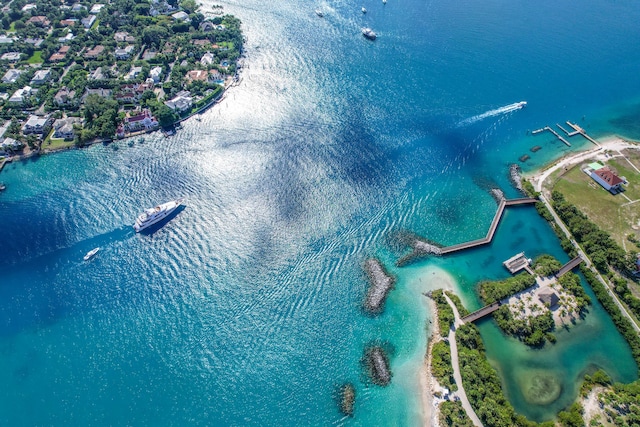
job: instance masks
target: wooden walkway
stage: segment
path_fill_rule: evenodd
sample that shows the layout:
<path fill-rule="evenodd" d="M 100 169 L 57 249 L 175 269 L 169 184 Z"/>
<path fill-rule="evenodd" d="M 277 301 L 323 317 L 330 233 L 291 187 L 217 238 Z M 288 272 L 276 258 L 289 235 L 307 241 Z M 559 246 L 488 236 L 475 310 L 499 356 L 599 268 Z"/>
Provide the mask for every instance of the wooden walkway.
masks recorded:
<path fill-rule="evenodd" d="M 475 321 L 489 315 L 500 308 L 501 304 L 500 302 L 495 302 L 492 304 L 484 307 L 460 319 L 464 323 L 476 322 Z"/>
<path fill-rule="evenodd" d="M 568 125 L 575 130 L 574 134 L 580 134 L 585 138 L 600 148 L 600 144 L 595 140 L 588 135 L 585 130 L 576 124 L 566 121 L 567 125 Z"/>
<path fill-rule="evenodd" d="M 490 243 L 492 240 L 498 225 L 502 217 L 505 207 L 519 205 L 536 203 L 538 200 L 534 198 L 519 198 L 517 199 L 506 200 L 504 199 L 500 200 L 497 211 L 493 219 L 487 235 L 483 238 L 446 247 L 442 248 L 440 254 L 444 255 Z"/>
<path fill-rule="evenodd" d="M 556 277 L 559 278 L 580 264 L 585 261 L 579 256 L 577 256 L 568 262 L 556 273 Z"/>

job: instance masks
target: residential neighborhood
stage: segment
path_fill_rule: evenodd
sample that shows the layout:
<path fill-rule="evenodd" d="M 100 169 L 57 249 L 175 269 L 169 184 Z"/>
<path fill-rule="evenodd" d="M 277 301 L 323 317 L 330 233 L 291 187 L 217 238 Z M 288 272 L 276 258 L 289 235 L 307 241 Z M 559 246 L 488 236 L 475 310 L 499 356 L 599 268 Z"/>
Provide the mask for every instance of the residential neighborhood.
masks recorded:
<path fill-rule="evenodd" d="M 218 6 L 214 7 L 215 13 L 203 14 L 194 0 L 118 0 L 94 2 L 88 1 L 38 1 L 15 0 L 3 1 L 0 15 L 0 156 L 11 156 L 26 151 L 50 150 L 115 138 L 121 138 L 169 126 L 212 104 L 235 78 L 243 42 L 239 20 L 231 15 L 224 15 Z"/>

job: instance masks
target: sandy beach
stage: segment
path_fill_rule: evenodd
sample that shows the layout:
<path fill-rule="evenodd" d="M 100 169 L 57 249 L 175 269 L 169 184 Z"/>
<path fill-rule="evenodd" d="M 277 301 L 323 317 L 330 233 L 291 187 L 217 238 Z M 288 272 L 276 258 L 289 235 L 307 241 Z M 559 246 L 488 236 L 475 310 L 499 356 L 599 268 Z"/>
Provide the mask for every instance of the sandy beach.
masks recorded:
<path fill-rule="evenodd" d="M 423 362 L 418 371 L 422 406 L 422 426 L 439 426 L 439 405 L 435 404 L 434 393 L 441 388 L 431 372 L 431 356 L 433 345 L 437 342 L 441 340 L 437 317 L 436 305 L 433 300 L 425 295 L 427 292 L 438 289 L 442 289 L 451 291 L 459 295 L 455 279 L 446 271 L 438 267 L 430 266 L 425 268 L 420 273 L 417 279 L 421 297 L 426 308 L 429 313 L 429 322 L 427 346 Z"/>
<path fill-rule="evenodd" d="M 606 161 L 609 157 L 609 152 L 613 151 L 618 152 L 621 150 L 629 148 L 640 148 L 640 145 L 636 142 L 629 141 L 617 136 L 610 136 L 598 140 L 600 147 L 595 147 L 586 151 L 583 151 L 566 156 L 539 170 L 529 173 L 522 174 L 534 185 L 536 191 L 541 191 L 543 182 L 554 172 L 562 168 L 567 169 L 572 166 L 588 159 L 592 159 Z"/>

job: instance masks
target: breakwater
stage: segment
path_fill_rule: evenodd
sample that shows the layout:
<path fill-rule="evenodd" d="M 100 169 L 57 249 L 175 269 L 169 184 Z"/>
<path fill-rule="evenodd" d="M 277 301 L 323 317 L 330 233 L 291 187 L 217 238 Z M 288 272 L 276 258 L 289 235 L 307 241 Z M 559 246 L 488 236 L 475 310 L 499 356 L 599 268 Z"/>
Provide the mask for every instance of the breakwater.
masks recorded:
<path fill-rule="evenodd" d="M 340 411 L 345 415 L 349 416 L 353 416 L 356 394 L 355 387 L 350 383 L 346 383 L 341 386 L 339 391 L 340 397 Z"/>
<path fill-rule="evenodd" d="M 373 314 L 379 314 L 383 309 L 385 300 L 389 292 L 393 289 L 395 282 L 395 278 L 386 272 L 381 262 L 373 257 L 365 261 L 364 268 L 367 274 L 370 283 L 364 303 L 364 307 L 367 312 Z"/>
<path fill-rule="evenodd" d="M 523 194 L 525 193 L 522 184 L 521 170 L 520 166 L 516 164 L 512 164 L 509 169 L 509 174 L 510 180 L 512 184 L 519 192 Z"/>
<path fill-rule="evenodd" d="M 373 346 L 365 349 L 364 362 L 369 377 L 374 384 L 385 387 L 391 382 L 392 374 L 389 367 L 389 359 L 384 349 L 379 346 Z"/>

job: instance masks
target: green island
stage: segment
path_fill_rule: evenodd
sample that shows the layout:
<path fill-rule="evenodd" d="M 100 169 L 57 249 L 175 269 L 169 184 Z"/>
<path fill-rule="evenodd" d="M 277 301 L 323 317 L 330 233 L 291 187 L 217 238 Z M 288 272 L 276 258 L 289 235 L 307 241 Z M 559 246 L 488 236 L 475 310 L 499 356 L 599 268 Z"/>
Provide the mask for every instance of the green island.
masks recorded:
<path fill-rule="evenodd" d="M 207 108 L 221 98 L 225 89 L 236 81 L 243 44 L 243 37 L 238 19 L 222 12 L 222 6 L 213 6 L 211 11 L 203 14 L 195 0 L 117 0 L 101 3 L 94 1 L 66 2 L 13 0 L 0 11 L 0 117 L 4 121 L 0 128 L 0 158 L 10 159 L 15 156 L 58 150 L 90 143 L 128 137 L 165 128 L 171 134 L 173 125 Z"/>

